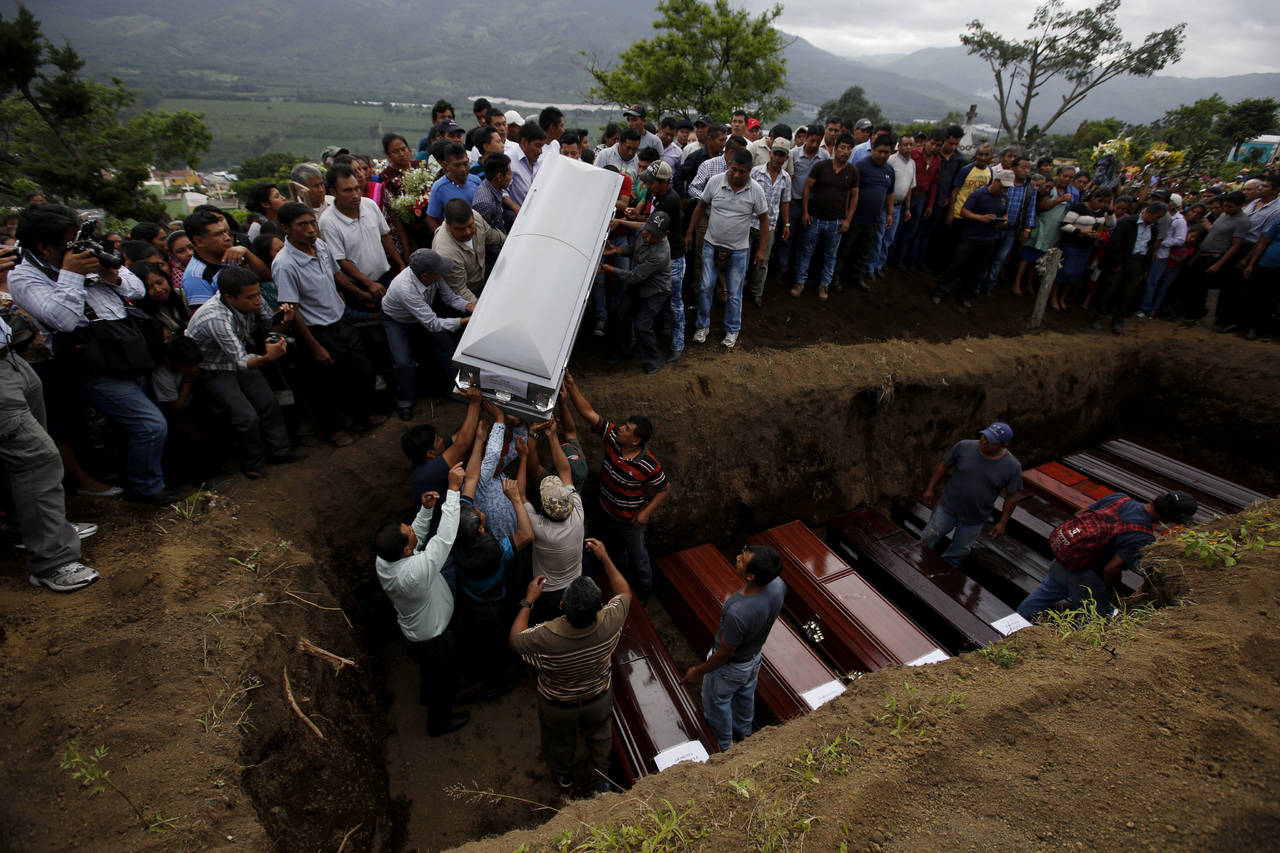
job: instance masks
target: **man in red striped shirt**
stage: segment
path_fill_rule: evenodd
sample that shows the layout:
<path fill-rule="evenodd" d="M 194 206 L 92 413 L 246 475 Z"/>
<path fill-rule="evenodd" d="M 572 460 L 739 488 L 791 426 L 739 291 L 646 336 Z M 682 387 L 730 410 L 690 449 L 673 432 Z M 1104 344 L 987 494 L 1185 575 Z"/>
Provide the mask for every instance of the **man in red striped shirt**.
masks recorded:
<path fill-rule="evenodd" d="M 563 387 L 577 410 L 604 442 L 604 458 L 600 471 L 600 505 L 603 510 L 603 523 L 600 538 L 605 540 L 611 553 L 619 555 L 622 572 L 632 584 L 641 603 L 645 603 L 652 588 L 652 570 L 645 542 L 645 532 L 652 514 L 670 494 L 669 481 L 659 461 L 644 448 L 654 431 L 651 422 L 643 416 L 633 415 L 623 424 L 613 424 L 595 411 L 566 370 Z"/>

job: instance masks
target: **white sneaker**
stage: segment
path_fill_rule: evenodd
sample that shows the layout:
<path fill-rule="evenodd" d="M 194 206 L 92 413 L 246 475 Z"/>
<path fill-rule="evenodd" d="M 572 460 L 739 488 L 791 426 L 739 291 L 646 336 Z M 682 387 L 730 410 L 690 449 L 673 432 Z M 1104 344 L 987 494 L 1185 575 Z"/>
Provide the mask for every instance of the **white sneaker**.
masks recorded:
<path fill-rule="evenodd" d="M 709 328 L 700 328 L 695 331 L 692 340 L 696 343 L 702 344 L 707 341 L 709 330 Z"/>
<path fill-rule="evenodd" d="M 72 592 L 88 586 L 101 577 L 98 572 L 76 560 L 51 571 L 40 575 L 33 574 L 29 576 L 29 581 L 32 585 L 39 586 L 43 585 L 56 592 Z"/>
<path fill-rule="evenodd" d="M 1140 310 L 1133 315 L 1137 319 L 1147 319 L 1147 314 Z"/>
<path fill-rule="evenodd" d="M 731 349 L 737 344 L 738 333 L 734 332 L 727 332 L 721 344 L 726 348 Z"/>

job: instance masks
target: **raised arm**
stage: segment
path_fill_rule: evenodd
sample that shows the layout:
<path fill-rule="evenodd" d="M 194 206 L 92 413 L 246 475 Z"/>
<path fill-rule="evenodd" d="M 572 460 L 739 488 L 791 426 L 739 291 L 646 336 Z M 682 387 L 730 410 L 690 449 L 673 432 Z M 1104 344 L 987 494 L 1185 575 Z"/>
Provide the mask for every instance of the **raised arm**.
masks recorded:
<path fill-rule="evenodd" d="M 560 441 L 555 421 L 551 421 L 546 432 L 554 468 L 562 483 L 567 486 L 572 486 L 571 467 Z"/>
<path fill-rule="evenodd" d="M 571 401 L 580 414 L 586 419 L 590 427 L 594 430 L 602 420 L 601 416 L 596 412 L 577 386 L 576 382 L 570 373 L 566 371 L 564 376 L 563 387 L 568 393 Z"/>
<path fill-rule="evenodd" d="M 616 595 L 621 595 L 630 600 L 633 595 L 631 588 L 626 580 L 616 567 L 602 542 L 593 538 L 586 538 L 584 542 L 585 547 L 601 564 L 611 587 Z"/>
<path fill-rule="evenodd" d="M 528 451 L 528 439 L 522 436 L 516 439 L 517 451 L 521 458 L 517 477 L 514 481 L 509 479 L 503 481 L 503 492 L 513 506 L 517 521 L 517 528 L 513 537 L 514 548 L 518 550 L 533 542 L 534 536 L 532 525 L 525 507 L 525 490 L 526 482 L 524 460 Z"/>
<path fill-rule="evenodd" d="M 464 456 L 471 448 L 480 418 L 481 403 L 483 398 L 480 388 L 472 384 L 465 393 L 468 400 L 468 411 L 460 428 L 453 436 L 453 441 L 450 447 L 446 449 L 442 455 L 450 466 L 460 463 Z"/>
<path fill-rule="evenodd" d="M 482 462 L 489 431 L 488 424 L 483 422 L 476 427 L 474 442 L 471 448 L 471 453 L 466 468 L 466 475 L 462 490 L 462 495 L 474 500 L 481 472 Z"/>

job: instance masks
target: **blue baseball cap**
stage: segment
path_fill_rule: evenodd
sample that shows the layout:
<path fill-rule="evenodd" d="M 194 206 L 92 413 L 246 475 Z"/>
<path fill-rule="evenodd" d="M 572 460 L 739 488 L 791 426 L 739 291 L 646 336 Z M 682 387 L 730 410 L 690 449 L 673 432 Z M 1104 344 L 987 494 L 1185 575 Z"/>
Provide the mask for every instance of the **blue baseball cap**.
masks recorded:
<path fill-rule="evenodd" d="M 994 422 L 979 433 L 986 437 L 990 443 L 998 445 L 1005 445 L 1009 444 L 1013 436 L 1013 432 L 1011 428 L 1008 424 L 1001 422 Z"/>

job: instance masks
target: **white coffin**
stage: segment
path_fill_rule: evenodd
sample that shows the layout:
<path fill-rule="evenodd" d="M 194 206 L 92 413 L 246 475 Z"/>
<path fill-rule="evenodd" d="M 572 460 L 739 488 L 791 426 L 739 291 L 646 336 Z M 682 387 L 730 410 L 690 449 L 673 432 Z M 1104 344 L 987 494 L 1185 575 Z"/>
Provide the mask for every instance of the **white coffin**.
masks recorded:
<path fill-rule="evenodd" d="M 456 386 L 461 391 L 478 382 L 483 394 L 505 411 L 527 419 L 544 420 L 552 412 L 602 254 L 622 182 L 621 175 L 561 155 L 546 155 L 452 358 L 458 372 Z"/>

